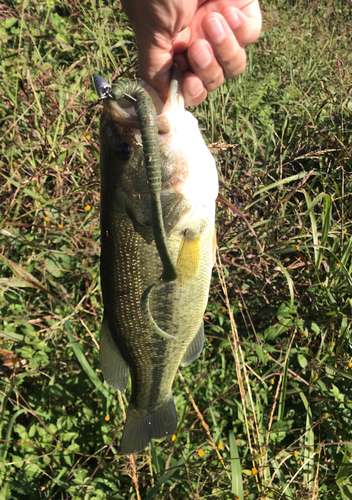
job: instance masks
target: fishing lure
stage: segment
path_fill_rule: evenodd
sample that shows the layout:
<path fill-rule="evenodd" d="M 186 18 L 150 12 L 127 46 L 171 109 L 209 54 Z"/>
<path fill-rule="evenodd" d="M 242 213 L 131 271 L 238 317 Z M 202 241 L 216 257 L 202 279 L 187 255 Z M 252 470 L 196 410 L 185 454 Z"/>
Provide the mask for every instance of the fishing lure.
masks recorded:
<path fill-rule="evenodd" d="M 132 82 L 128 80 L 122 80 L 112 86 L 98 75 L 94 75 L 94 81 L 98 94 L 102 99 L 109 98 L 118 101 L 124 98 L 132 102 L 134 106 L 140 125 L 142 140 L 144 159 L 151 199 L 151 216 L 152 228 L 155 242 L 163 267 L 163 272 L 157 281 L 148 287 L 142 295 L 140 303 L 142 315 L 149 326 L 159 335 L 164 338 L 177 340 L 177 337 L 170 335 L 159 327 L 154 320 L 150 311 L 149 302 L 152 290 L 157 286 L 176 280 L 178 276 L 178 272 L 171 258 L 167 245 L 167 238 L 164 226 L 161 201 L 161 165 L 156 111 L 153 102 L 146 90 L 136 82 Z M 175 67 L 172 82 L 176 80 L 177 69 Z"/>

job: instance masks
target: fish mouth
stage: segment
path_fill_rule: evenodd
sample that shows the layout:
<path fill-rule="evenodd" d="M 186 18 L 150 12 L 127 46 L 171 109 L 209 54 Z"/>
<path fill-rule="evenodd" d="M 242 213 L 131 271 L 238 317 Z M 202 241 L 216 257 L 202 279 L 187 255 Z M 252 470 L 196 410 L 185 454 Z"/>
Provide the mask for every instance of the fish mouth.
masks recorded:
<path fill-rule="evenodd" d="M 117 102 L 113 100 L 107 99 L 104 103 L 104 108 L 107 109 L 112 118 L 120 125 L 125 128 L 129 128 L 140 132 L 141 127 L 138 119 L 129 101 L 123 99 Z M 158 133 L 160 137 L 171 133 L 172 127 L 170 122 L 167 116 L 163 113 L 157 116 L 157 121 Z"/>
<path fill-rule="evenodd" d="M 169 95 L 165 105 L 155 90 L 144 82 L 140 83 L 150 95 L 157 113 L 157 124 L 161 161 L 164 166 L 169 164 L 169 168 L 162 169 L 162 192 L 167 193 L 181 190 L 188 176 L 189 166 L 183 150 L 183 128 L 185 113 L 184 100 L 179 88 L 178 77 L 179 70 L 175 69 L 170 84 Z M 131 146 L 133 150 L 142 146 L 141 127 L 133 105 L 130 100 L 124 98 L 117 101 L 111 95 L 112 86 L 103 78 L 95 74 L 94 82 L 98 95 L 103 101 L 103 120 L 108 119 L 113 125 L 113 134 L 120 137 Z"/>
<path fill-rule="evenodd" d="M 176 115 L 185 110 L 183 97 L 180 92 L 178 80 L 179 78 L 179 70 L 175 67 L 170 85 L 169 95 L 165 104 L 163 104 L 159 96 L 155 90 L 147 84 L 141 80 L 141 84 L 148 92 L 154 104 L 157 115 L 157 123 L 159 138 L 161 142 L 167 140 L 169 135 L 176 126 L 171 123 L 175 122 Z M 139 131 L 141 127 L 134 108 L 129 100 L 123 99 L 117 101 L 113 99 L 111 93 L 112 87 L 104 78 L 98 75 L 94 75 L 94 84 L 98 95 L 104 102 L 104 110 L 108 111 L 112 118 L 120 125 L 125 128 L 130 128 Z"/>

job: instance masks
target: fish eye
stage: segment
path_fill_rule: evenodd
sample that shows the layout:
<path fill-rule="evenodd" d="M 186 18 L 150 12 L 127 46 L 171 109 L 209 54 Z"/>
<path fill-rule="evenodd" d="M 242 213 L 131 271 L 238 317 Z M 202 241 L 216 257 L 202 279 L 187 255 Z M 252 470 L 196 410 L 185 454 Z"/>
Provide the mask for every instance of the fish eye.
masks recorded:
<path fill-rule="evenodd" d="M 123 161 L 127 161 L 131 156 L 132 154 L 132 150 L 131 146 L 127 143 L 126 142 L 122 142 L 120 143 L 114 144 L 113 149 L 119 159 Z"/>

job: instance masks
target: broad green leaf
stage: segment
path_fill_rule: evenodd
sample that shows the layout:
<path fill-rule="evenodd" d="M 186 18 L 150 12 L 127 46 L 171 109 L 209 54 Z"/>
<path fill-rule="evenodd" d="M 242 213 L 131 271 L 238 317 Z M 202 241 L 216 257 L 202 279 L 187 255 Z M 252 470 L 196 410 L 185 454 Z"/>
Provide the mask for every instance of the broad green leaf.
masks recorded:
<path fill-rule="evenodd" d="M 338 469 L 336 476 L 336 482 L 340 490 L 342 496 L 342 500 L 351 500 L 352 496 L 352 485 L 350 479 L 352 475 L 352 465 L 351 461 L 349 457 L 349 453 L 345 452 L 344 457 L 343 455 L 342 463 L 347 465 L 341 465 Z"/>
<path fill-rule="evenodd" d="M 15 25 L 18 21 L 19 20 L 15 17 L 9 17 L 2 21 L 3 25 L 6 29 L 8 29 Z"/>

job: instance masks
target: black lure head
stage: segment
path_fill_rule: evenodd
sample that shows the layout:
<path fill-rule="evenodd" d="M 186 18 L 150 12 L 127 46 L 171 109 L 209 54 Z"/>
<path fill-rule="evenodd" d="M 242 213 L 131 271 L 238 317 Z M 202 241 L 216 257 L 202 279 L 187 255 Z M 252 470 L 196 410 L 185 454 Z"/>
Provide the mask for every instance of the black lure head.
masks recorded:
<path fill-rule="evenodd" d="M 101 99 L 112 98 L 112 96 L 111 92 L 112 88 L 111 86 L 105 79 L 98 75 L 94 75 L 94 83 L 96 90 L 98 94 Z"/>

